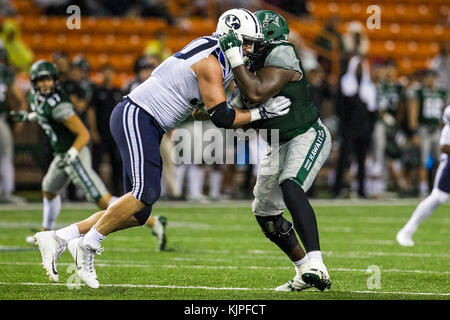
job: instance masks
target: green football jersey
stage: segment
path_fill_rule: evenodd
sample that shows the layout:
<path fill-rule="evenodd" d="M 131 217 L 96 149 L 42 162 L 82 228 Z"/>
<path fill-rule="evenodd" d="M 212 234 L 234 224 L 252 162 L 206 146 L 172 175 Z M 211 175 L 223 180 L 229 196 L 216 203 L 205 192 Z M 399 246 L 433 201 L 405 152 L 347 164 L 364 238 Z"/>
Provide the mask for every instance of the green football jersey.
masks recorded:
<path fill-rule="evenodd" d="M 7 106 L 7 100 L 8 88 L 13 84 L 15 79 L 15 75 L 13 70 L 7 66 L 3 64 L 0 64 L 0 115 L 6 112 Z"/>
<path fill-rule="evenodd" d="M 285 96 L 291 100 L 290 111 L 285 115 L 279 117 L 258 121 L 255 125 L 260 129 L 267 129 L 269 144 L 270 142 L 270 133 L 271 129 L 279 129 L 279 142 L 285 142 L 309 130 L 317 121 L 319 117 L 319 113 L 310 96 L 309 89 L 309 84 L 306 78 L 306 75 L 294 46 L 288 42 L 284 42 L 276 44 L 270 44 L 266 46 L 262 55 L 257 63 L 253 67 L 255 72 L 263 67 L 277 67 L 301 72 L 302 76 L 299 80 L 289 82 L 276 96 Z"/>
<path fill-rule="evenodd" d="M 425 87 L 417 90 L 416 93 L 416 97 L 419 102 L 419 124 L 425 126 L 432 128 L 437 128 L 441 122 L 441 118 L 443 110 L 445 106 L 446 96 L 446 91 L 441 89 L 431 90 Z"/>
<path fill-rule="evenodd" d="M 376 100 L 377 108 L 378 112 L 387 112 L 391 114 L 391 115 L 395 117 L 398 111 L 400 102 L 403 98 L 403 88 L 401 84 L 395 83 L 389 84 L 391 83 L 381 82 L 377 87 L 377 96 Z"/>
<path fill-rule="evenodd" d="M 42 95 L 31 92 L 28 98 L 32 111 L 37 112 L 37 120 L 39 124 L 49 138 L 51 146 L 55 153 L 64 153 L 72 146 L 77 136 L 69 130 L 63 123 L 66 119 L 75 114 L 72 102 L 65 92 L 61 88 L 57 88 L 54 93 L 46 97 Z"/>

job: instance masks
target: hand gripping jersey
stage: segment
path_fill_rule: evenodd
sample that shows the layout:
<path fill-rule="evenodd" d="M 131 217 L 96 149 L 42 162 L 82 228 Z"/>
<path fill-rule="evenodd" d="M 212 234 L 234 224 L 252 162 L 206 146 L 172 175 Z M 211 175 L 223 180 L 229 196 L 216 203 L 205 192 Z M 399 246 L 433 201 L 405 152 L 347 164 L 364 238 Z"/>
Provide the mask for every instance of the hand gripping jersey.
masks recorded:
<path fill-rule="evenodd" d="M 37 120 L 39 124 L 49 138 L 52 149 L 57 153 L 65 153 L 73 144 L 76 137 L 63 123 L 66 119 L 75 114 L 71 100 L 63 90 L 57 87 L 54 93 L 46 97 L 32 91 L 28 98 L 32 111 L 36 112 L 37 116 Z"/>
<path fill-rule="evenodd" d="M 195 63 L 207 57 L 211 54 L 216 56 L 222 67 L 223 83 L 225 89 L 233 79 L 233 74 L 228 61 L 222 52 L 217 38 L 208 36 L 195 39 L 181 50 L 167 59 L 153 71 L 152 75 L 140 85 L 133 90 L 128 96 L 133 102 L 153 116 L 159 124 L 166 132 L 178 126 L 188 117 L 189 117 L 194 109 L 201 107 L 203 103 L 196 76 L 191 67 Z"/>

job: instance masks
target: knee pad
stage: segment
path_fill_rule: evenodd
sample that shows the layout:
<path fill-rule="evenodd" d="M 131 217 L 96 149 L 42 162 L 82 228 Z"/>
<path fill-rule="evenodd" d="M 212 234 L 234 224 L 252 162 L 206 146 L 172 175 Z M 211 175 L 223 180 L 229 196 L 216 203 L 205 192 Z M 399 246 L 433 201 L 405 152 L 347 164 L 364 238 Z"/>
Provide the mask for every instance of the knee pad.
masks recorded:
<path fill-rule="evenodd" d="M 298 243 L 292 224 L 287 220 L 280 214 L 276 216 L 255 216 L 257 221 L 261 227 L 263 232 L 267 238 L 276 244 L 285 252 L 290 252 Z"/>
<path fill-rule="evenodd" d="M 151 214 L 152 208 L 152 206 L 146 206 L 145 208 L 138 212 L 133 215 L 138 221 L 141 226 L 145 224 L 149 218 Z"/>

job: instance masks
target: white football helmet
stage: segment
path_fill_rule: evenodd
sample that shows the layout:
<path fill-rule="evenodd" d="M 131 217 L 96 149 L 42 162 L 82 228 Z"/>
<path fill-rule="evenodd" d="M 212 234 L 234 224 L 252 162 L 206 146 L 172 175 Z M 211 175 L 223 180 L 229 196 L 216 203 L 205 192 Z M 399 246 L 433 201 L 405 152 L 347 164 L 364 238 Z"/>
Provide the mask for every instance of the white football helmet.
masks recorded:
<path fill-rule="evenodd" d="M 230 31 L 228 30 L 233 30 L 237 36 L 240 40 L 263 41 L 264 37 L 261 24 L 259 20 L 253 13 L 246 9 L 242 8 L 236 9 L 231 9 L 225 12 L 219 17 L 217 25 L 216 31 L 213 35 L 220 37 L 225 35 Z"/>
<path fill-rule="evenodd" d="M 444 110 L 442 117 L 443 121 L 446 125 L 450 125 L 450 105 L 448 105 Z"/>

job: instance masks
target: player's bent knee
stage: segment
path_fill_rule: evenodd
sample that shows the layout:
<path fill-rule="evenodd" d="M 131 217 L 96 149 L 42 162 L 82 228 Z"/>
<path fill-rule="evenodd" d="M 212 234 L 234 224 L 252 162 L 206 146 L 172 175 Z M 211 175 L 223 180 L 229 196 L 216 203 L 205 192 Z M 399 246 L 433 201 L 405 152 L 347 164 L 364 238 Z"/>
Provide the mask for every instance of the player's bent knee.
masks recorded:
<path fill-rule="evenodd" d="M 133 215 L 137 220 L 140 226 L 145 225 L 151 214 L 152 208 L 151 206 L 147 206 L 141 210 Z"/>
<path fill-rule="evenodd" d="M 57 197 L 59 195 L 54 193 L 48 192 L 43 190 L 42 193 L 44 198 L 48 199 L 46 200 L 51 200 Z"/>
<path fill-rule="evenodd" d="M 434 188 L 432 192 L 430 196 L 431 196 L 440 204 L 445 203 L 447 200 L 449 196 L 449 194 L 448 193 L 441 190 L 437 188 Z"/>
<path fill-rule="evenodd" d="M 298 243 L 292 224 L 287 220 L 280 214 L 275 216 L 261 216 L 255 215 L 257 221 L 266 237 L 279 246 L 283 251 L 288 252 L 294 248 Z"/>

